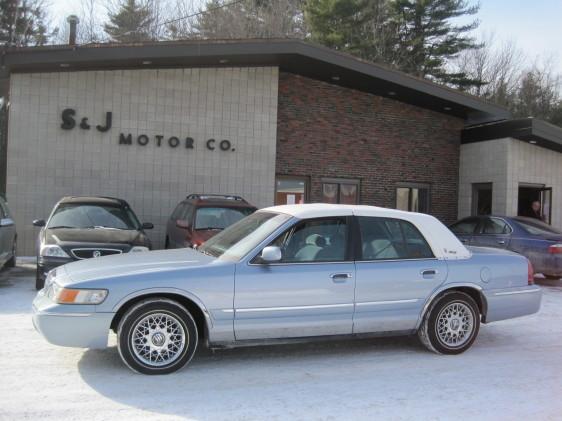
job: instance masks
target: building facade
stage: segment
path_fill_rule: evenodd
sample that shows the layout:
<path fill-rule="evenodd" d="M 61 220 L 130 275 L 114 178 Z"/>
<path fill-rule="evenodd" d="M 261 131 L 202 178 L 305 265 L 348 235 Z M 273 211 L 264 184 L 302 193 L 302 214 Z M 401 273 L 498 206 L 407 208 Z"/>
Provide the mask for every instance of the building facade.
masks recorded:
<path fill-rule="evenodd" d="M 2 56 L 3 78 L 8 81 L 10 102 L 6 159 L 6 193 L 18 227 L 20 254 L 33 255 L 36 232 L 31 220 L 46 217 L 58 199 L 68 195 L 94 195 L 115 196 L 127 200 L 143 222 L 153 222 L 156 228 L 149 233 L 157 248 L 163 245 L 166 220 L 177 203 L 190 193 L 239 194 L 258 207 L 284 203 L 321 202 L 368 204 L 431 213 L 448 224 L 465 212 L 462 188 L 474 182 L 464 177 L 469 164 L 461 151 L 473 145 L 462 143 L 466 124 L 482 124 L 508 117 L 506 111 L 461 93 L 323 48 L 292 40 L 253 41 L 160 43 L 137 45 L 32 48 L 11 50 Z"/>

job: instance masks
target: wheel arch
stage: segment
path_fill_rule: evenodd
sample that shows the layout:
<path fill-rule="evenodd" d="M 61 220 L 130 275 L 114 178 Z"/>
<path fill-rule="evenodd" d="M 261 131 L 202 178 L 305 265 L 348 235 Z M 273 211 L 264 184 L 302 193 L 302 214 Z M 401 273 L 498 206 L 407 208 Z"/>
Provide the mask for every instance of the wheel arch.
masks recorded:
<path fill-rule="evenodd" d="M 470 296 L 477 304 L 481 317 L 482 323 L 486 323 L 486 317 L 488 309 L 488 304 L 485 296 L 482 291 L 481 287 L 475 284 L 455 284 L 453 285 L 448 285 L 441 289 L 435 292 L 427 299 L 419 318 L 416 327 L 417 330 L 422 322 L 426 313 L 431 310 L 434 303 L 445 294 L 451 292 L 462 292 Z"/>
<path fill-rule="evenodd" d="M 206 341 L 209 336 L 209 329 L 212 325 L 209 314 L 205 308 L 197 299 L 186 295 L 176 291 L 152 291 L 141 293 L 125 299 L 120 302 L 116 307 L 116 311 L 109 328 L 116 332 L 119 324 L 124 315 L 131 307 L 144 300 L 152 298 L 164 298 L 172 300 L 178 303 L 188 310 L 192 316 L 196 324 L 200 340 Z"/>

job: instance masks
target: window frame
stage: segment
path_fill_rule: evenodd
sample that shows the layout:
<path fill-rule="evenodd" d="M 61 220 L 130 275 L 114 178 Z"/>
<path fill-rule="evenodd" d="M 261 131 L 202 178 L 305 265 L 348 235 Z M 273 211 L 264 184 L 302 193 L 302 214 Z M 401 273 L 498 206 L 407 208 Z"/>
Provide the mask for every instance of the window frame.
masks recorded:
<path fill-rule="evenodd" d="M 277 180 L 293 180 L 304 181 L 305 186 L 304 189 L 304 198 L 303 203 L 309 203 L 310 199 L 310 185 L 311 185 L 309 176 L 294 175 L 286 174 L 276 174 L 274 184 L 275 182 L 274 189 L 274 206 L 281 205 L 285 205 L 277 203 Z"/>
<path fill-rule="evenodd" d="M 248 260 L 248 265 L 257 266 L 276 266 L 299 265 L 311 265 L 334 264 L 345 264 L 354 263 L 356 259 L 356 249 L 354 240 L 356 231 L 355 228 L 355 217 L 352 215 L 338 215 L 336 216 L 328 216 L 309 218 L 296 220 L 295 223 L 285 228 L 282 232 L 277 235 L 264 246 L 258 247 L 258 251 Z M 260 255 L 264 248 L 269 246 L 280 238 L 295 230 L 299 225 L 308 221 L 325 220 L 339 218 L 345 219 L 347 227 L 347 234 L 345 256 L 344 260 L 334 261 L 314 261 L 292 262 L 260 262 L 259 259 Z"/>
<path fill-rule="evenodd" d="M 340 202 L 341 186 L 343 184 L 352 185 L 356 186 L 357 190 L 356 200 L 355 205 L 361 204 L 361 179 L 343 178 L 334 178 L 324 177 L 320 179 L 320 184 L 321 190 L 320 188 L 322 203 L 324 198 L 323 188 L 324 184 L 337 184 L 338 188 L 337 189 L 337 200 L 336 204 L 343 204 Z"/>
<path fill-rule="evenodd" d="M 413 223 L 405 219 L 384 217 L 364 215 L 354 215 L 355 223 L 355 235 L 358 240 L 355 243 L 355 263 L 370 263 L 391 262 L 414 261 L 439 260 L 438 259 L 434 251 L 424 235 Z M 402 239 L 406 247 L 408 247 L 403 228 L 401 224 L 404 223 L 410 224 L 419 234 L 424 241 L 431 253 L 433 257 L 426 257 L 416 258 L 412 257 L 404 258 L 380 259 L 368 260 L 364 260 L 362 247 L 363 243 L 363 239 L 360 227 L 359 219 L 360 217 L 396 221 L 400 224 L 400 228 Z"/>
<path fill-rule="evenodd" d="M 429 214 L 431 210 L 431 185 L 428 183 L 406 182 L 400 182 L 396 183 L 394 193 L 395 191 L 395 209 L 400 210 L 403 210 L 398 208 L 398 189 L 403 188 L 409 189 L 408 196 L 408 212 L 413 212 Z M 411 210 L 412 206 L 412 190 L 414 189 L 420 190 L 423 189 L 427 190 L 427 197 L 425 203 L 426 207 L 426 211 L 415 211 Z"/>

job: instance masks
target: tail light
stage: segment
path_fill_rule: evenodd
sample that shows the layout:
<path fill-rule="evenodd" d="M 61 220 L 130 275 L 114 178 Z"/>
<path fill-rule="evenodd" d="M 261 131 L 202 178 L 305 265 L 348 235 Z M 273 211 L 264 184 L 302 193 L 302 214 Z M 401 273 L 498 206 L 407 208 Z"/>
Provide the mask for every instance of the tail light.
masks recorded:
<path fill-rule="evenodd" d="M 548 251 L 551 254 L 562 254 L 562 244 L 554 244 L 549 246 Z"/>
<path fill-rule="evenodd" d="M 529 259 L 528 261 L 528 285 L 533 285 L 534 283 L 534 269 Z"/>

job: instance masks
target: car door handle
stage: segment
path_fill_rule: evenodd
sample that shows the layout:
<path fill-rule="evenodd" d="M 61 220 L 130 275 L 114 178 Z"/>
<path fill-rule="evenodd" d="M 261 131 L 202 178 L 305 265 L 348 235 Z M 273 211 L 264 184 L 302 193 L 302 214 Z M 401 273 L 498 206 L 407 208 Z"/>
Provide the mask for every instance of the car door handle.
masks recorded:
<path fill-rule="evenodd" d="M 335 274 L 331 274 L 330 277 L 334 283 L 340 283 L 344 282 L 348 279 L 352 278 L 352 274 L 350 273 L 333 273 Z"/>
<path fill-rule="evenodd" d="M 437 270 L 433 269 L 425 269 L 420 272 L 423 277 L 431 277 L 437 275 Z"/>
<path fill-rule="evenodd" d="M 501 245 L 505 245 L 506 241 L 505 243 L 505 240 L 498 240 L 497 243 Z"/>
<path fill-rule="evenodd" d="M 461 239 L 462 244 L 463 243 L 467 243 L 468 241 L 468 239 Z"/>

